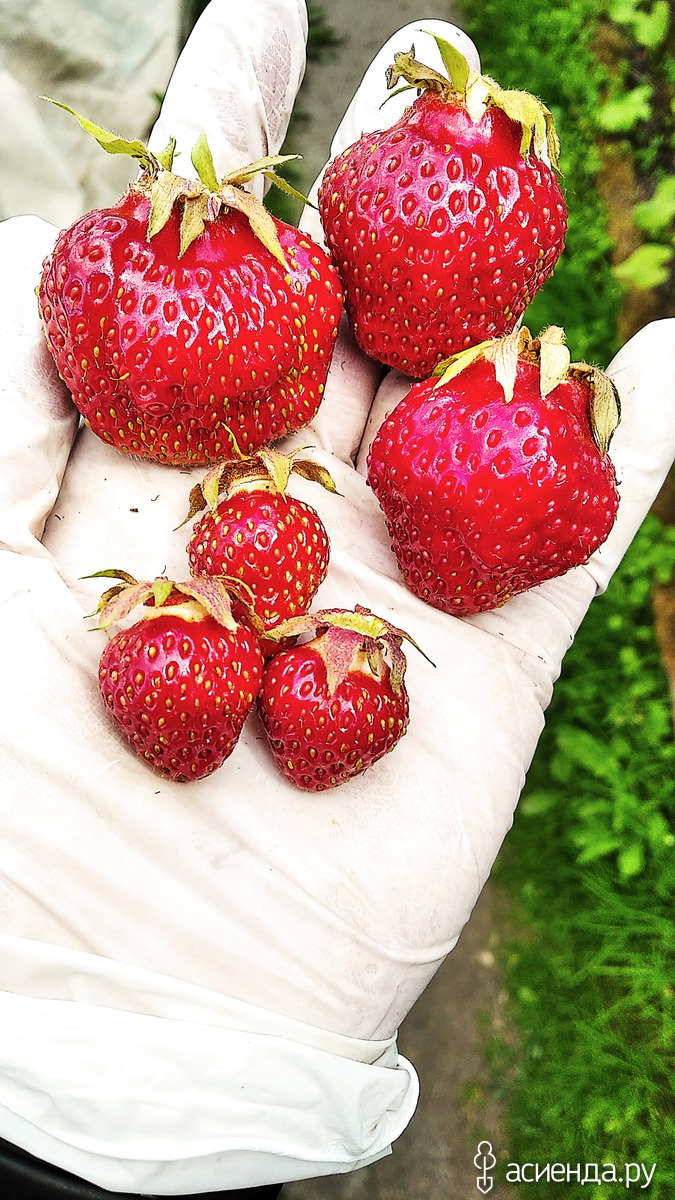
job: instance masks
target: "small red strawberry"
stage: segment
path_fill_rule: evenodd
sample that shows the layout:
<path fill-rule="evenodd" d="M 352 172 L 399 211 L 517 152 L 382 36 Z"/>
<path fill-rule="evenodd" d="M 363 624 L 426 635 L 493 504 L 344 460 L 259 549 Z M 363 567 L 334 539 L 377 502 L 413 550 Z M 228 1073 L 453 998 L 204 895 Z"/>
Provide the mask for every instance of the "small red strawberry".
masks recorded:
<path fill-rule="evenodd" d="M 542 102 L 525 92 L 502 89 L 490 78 L 469 72 L 465 58 L 442 39 L 437 39 L 448 73 L 448 78 L 415 61 L 414 46 L 408 54 L 397 54 L 387 76 L 390 88 L 402 77 L 421 93 L 392 128 L 362 136 L 328 165 L 319 192 L 319 208 L 326 238 L 344 285 L 346 306 L 358 344 L 368 355 L 413 377 L 426 378 L 438 362 L 472 344 L 511 331 L 529 302 L 552 272 L 564 245 L 567 215 L 564 199 L 554 172 L 558 162 L 558 142 L 552 115 Z"/>
<path fill-rule="evenodd" d="M 609 535 L 619 502 L 614 469 L 606 451 L 619 417 L 618 395 L 608 376 L 585 363 L 570 364 L 562 329 L 551 327 L 535 340 L 526 329 L 472 348 L 451 359 L 438 378 L 416 383 L 380 427 L 369 453 L 368 480 L 384 512 L 393 549 L 408 586 L 418 596 L 437 608 L 460 615 L 492 609 L 516 594 L 585 562 Z"/>
<path fill-rule="evenodd" d="M 123 579 L 124 584 L 113 587 L 102 597 L 98 628 L 107 629 L 111 624 L 124 620 L 139 603 L 145 606 L 140 620 L 112 636 L 100 658 L 98 683 L 108 711 L 139 755 L 159 773 L 178 783 L 200 779 L 220 767 L 232 752 L 261 684 L 263 661 L 255 636 L 233 618 L 230 596 L 224 580 L 198 578 L 181 584 L 163 578 L 139 582 L 122 571 L 103 571 L 97 575 Z"/>
<path fill-rule="evenodd" d="M 294 473 L 319 483 L 331 492 L 336 490 L 330 474 L 319 463 L 297 457 L 299 450 L 288 456 L 267 446 L 253 455 L 212 468 L 201 484 L 192 489 L 189 518 L 209 505 L 209 510 L 196 524 L 187 547 L 191 573 L 199 575 L 225 575 L 242 581 L 250 591 L 250 605 L 265 631 L 292 617 L 306 613 L 316 592 L 326 576 L 329 558 L 328 536 L 323 523 L 312 506 L 286 493 L 290 475 Z M 262 641 L 263 651 L 279 648 L 276 644 Z M 246 617 L 235 607 L 235 614 L 245 621 Z"/>
<path fill-rule="evenodd" d="M 74 114 L 110 153 L 129 153 L 142 164 L 142 174 L 114 206 L 88 213 L 62 232 L 45 262 L 37 295 L 47 342 L 58 369 L 91 430 L 113 447 L 135 456 L 171 464 L 207 464 L 228 457 L 231 448 L 225 427 L 235 432 L 241 446 L 249 451 L 299 429 L 313 418 L 321 402 L 341 309 L 340 283 L 327 255 L 308 235 L 272 217 L 244 186 L 258 170 L 278 182 L 272 167 L 286 159 L 276 155 L 217 179 L 205 138 L 198 139 L 192 154 L 201 179 L 187 181 L 171 171 L 173 147 L 156 157 L 140 142 L 126 142 Z"/>
<path fill-rule="evenodd" d="M 319 792 L 339 785 L 360 773 L 394 748 L 407 729 L 409 718 L 408 694 L 403 683 L 406 661 L 400 642 L 409 636 L 359 605 L 355 611 L 326 610 L 287 622 L 276 630 L 278 637 L 313 632 L 317 635 L 309 642 L 278 653 L 266 665 L 257 707 L 275 760 L 281 772 L 299 788 Z"/>

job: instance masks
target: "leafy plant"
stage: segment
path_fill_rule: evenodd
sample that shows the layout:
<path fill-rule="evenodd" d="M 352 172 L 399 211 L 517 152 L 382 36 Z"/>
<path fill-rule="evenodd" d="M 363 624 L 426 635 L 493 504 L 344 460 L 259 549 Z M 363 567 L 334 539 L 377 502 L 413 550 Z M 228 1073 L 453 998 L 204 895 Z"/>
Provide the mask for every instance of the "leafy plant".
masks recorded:
<path fill-rule="evenodd" d="M 668 281 L 670 277 L 670 267 L 675 256 L 675 252 L 672 247 L 651 242 L 647 242 L 636 248 L 631 255 L 615 268 L 615 275 L 618 280 L 640 290 L 649 290 L 657 288 Z"/>
<path fill-rule="evenodd" d="M 670 22 L 670 10 L 667 0 L 657 0 L 650 6 L 646 6 L 638 0 L 614 0 L 611 9 L 611 18 L 617 24 L 626 27 L 636 42 L 648 49 L 655 49 L 663 44 L 668 33 Z"/>
<path fill-rule="evenodd" d="M 650 83 L 644 83 L 629 90 L 621 90 L 611 99 L 607 100 L 598 110 L 597 119 L 600 128 L 611 133 L 626 133 L 634 129 L 639 121 L 646 121 L 650 118 L 652 110 L 651 103 L 654 89 Z"/>
<path fill-rule="evenodd" d="M 636 224 L 647 233 L 653 236 L 658 236 L 668 232 L 675 219 L 675 174 L 661 178 L 657 184 L 652 198 L 636 206 L 633 214 Z"/>
<path fill-rule="evenodd" d="M 494 880 L 508 902 L 501 906 L 501 958 L 518 1042 L 510 1045 L 494 1034 L 486 1043 L 497 1087 L 508 1103 L 509 1155 L 511 1161 L 630 1162 L 658 1163 L 650 1191 L 655 1200 L 670 1200 L 675 1182 L 675 1114 L 672 1103 L 672 1073 L 675 1068 L 675 928 L 671 919 L 675 888 L 675 747 L 668 689 L 653 632 L 652 581 L 668 581 L 675 565 L 675 531 L 649 516 L 605 595 L 595 600 L 567 657 L 513 828 L 494 871 Z M 549 1200 L 570 1195 L 564 1186 L 550 1185 Z"/>
<path fill-rule="evenodd" d="M 671 918 L 675 891 L 675 750 L 669 689 L 653 632 L 652 585 L 669 579 L 675 562 L 675 532 L 649 517 L 604 596 L 595 600 L 566 659 L 514 824 L 492 876 L 505 902 L 498 905 L 499 958 L 508 999 L 509 1036 L 496 1029 L 485 1032 L 485 1052 L 493 1071 L 492 1087 L 507 1108 L 507 1156 L 512 1162 L 627 1163 L 657 1164 L 649 1194 L 656 1200 L 669 1200 L 675 1190 L 675 1112 L 671 1096 L 675 1060 L 675 929 Z M 554 111 L 562 143 L 562 162 L 570 219 L 567 246 L 542 296 L 552 321 L 566 326 L 571 344 L 590 315 L 589 352 L 606 361 L 616 333 L 619 277 L 613 275 L 605 209 L 598 197 L 599 138 L 626 140 L 639 170 L 656 180 L 652 198 L 636 209 L 636 221 L 653 242 L 622 267 L 645 287 L 659 286 L 673 262 L 669 240 L 675 205 L 672 165 L 675 67 L 666 50 L 666 5 L 620 0 L 590 6 L 580 0 L 551 5 L 533 0 L 505 25 L 498 0 L 461 0 L 467 29 L 480 48 L 484 69 L 504 83 L 537 91 Z M 613 72 L 598 64 L 593 51 L 597 23 L 605 13 L 626 36 L 630 57 Z M 570 1184 L 548 1183 L 546 1200 L 566 1200 Z M 584 1186 L 588 1200 L 605 1200 L 610 1188 Z M 604 113 L 604 130 L 596 120 L 599 107 L 612 101 Z"/>

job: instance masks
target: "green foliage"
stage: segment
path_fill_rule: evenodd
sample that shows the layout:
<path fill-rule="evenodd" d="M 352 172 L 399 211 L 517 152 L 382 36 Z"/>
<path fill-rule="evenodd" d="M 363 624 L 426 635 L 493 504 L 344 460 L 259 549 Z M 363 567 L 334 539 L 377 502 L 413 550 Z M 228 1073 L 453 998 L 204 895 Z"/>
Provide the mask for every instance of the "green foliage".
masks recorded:
<path fill-rule="evenodd" d="M 340 44 L 340 40 L 335 30 L 325 18 L 323 6 L 311 2 L 307 4 L 308 20 L 308 30 L 307 57 L 310 62 L 315 61 L 323 62 L 333 57 L 334 52 Z"/>
<path fill-rule="evenodd" d="M 634 210 L 635 223 L 646 235 L 644 243 L 615 269 L 616 278 L 622 286 L 645 291 L 667 288 L 672 279 L 675 256 L 672 228 L 675 215 L 675 179 L 672 172 L 672 152 L 675 145 L 675 65 L 668 40 L 671 7 L 663 0 L 650 4 L 643 0 L 605 0 L 606 15 L 611 23 L 624 37 L 623 53 L 608 85 L 606 99 L 598 115 L 601 128 L 632 154 L 636 172 L 643 189 L 653 187 L 652 197 Z"/>
<path fill-rule="evenodd" d="M 618 280 L 640 290 L 652 290 L 664 284 L 670 279 L 670 267 L 675 256 L 674 247 L 651 242 L 641 245 L 626 259 L 615 268 L 615 275 Z"/>
<path fill-rule="evenodd" d="M 642 4 L 639 0 L 613 0 L 611 7 L 611 18 L 617 24 L 626 27 L 633 39 L 640 45 L 652 50 L 662 45 L 666 38 L 670 23 L 670 12 L 667 0 L 656 0 L 651 6 Z"/>
<path fill-rule="evenodd" d="M 649 593 L 652 577 L 667 578 L 675 567 L 675 527 L 661 527 L 650 517 L 640 535 L 636 551 L 613 582 L 608 596 L 597 602 L 581 628 L 550 711 L 543 771 L 537 759 L 522 804 L 523 816 L 537 816 L 558 803 L 562 795 L 568 795 L 566 836 L 580 864 L 607 858 L 615 864 L 620 876 L 630 877 L 671 858 L 675 841 L 663 809 L 674 796 L 675 762 L 671 710 L 651 623 Z M 537 783 L 538 774 L 546 786 Z"/>
<path fill-rule="evenodd" d="M 657 184 L 652 198 L 636 206 L 634 213 L 634 220 L 638 226 L 652 236 L 658 236 L 668 232 L 672 225 L 675 218 L 675 175 L 662 177 Z"/>
<path fill-rule="evenodd" d="M 653 632 L 652 582 L 667 582 L 675 567 L 675 531 L 649 516 L 605 595 L 594 601 L 565 662 L 513 828 L 494 872 L 497 885 L 508 893 L 509 926 L 504 925 L 502 959 L 519 1044 L 514 1050 L 495 1038 L 488 1045 L 496 1081 L 509 1107 L 509 1158 L 514 1162 L 629 1162 L 658 1163 L 649 1194 L 656 1200 L 671 1200 L 675 1183 L 675 1112 L 672 1101 L 672 1080 L 675 1069 L 675 926 L 671 917 L 675 895 L 675 746 L 668 688 Z M 569 1185 L 551 1185 L 546 1200 L 569 1196 Z"/>
<path fill-rule="evenodd" d="M 591 52 L 595 17 L 586 0 L 570 0 L 565 6 L 542 0 L 534 0 L 517 8 L 517 18 L 505 20 L 504 0 L 459 0 L 462 23 L 480 50 L 483 71 L 505 86 L 525 89 L 541 97 L 553 112 L 561 143 L 561 183 L 570 215 L 565 249 L 553 274 L 525 314 L 525 322 L 534 333 L 551 324 L 563 325 L 573 357 L 606 365 L 616 350 L 620 289 L 612 273 L 606 211 L 596 188 L 599 159 L 596 147 L 597 114 L 608 79 Z"/>
<path fill-rule="evenodd" d="M 650 118 L 652 110 L 651 103 L 654 89 L 650 83 L 644 83 L 630 90 L 618 92 L 613 98 L 606 101 L 598 110 L 597 119 L 600 128 L 611 133 L 626 133 L 634 129 L 639 121 L 646 121 Z"/>

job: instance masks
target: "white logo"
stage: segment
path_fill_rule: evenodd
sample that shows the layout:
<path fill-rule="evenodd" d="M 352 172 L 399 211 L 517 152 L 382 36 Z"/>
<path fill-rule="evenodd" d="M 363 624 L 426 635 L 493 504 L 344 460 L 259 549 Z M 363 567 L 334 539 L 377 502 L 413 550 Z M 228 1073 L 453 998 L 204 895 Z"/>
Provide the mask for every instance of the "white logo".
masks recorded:
<path fill-rule="evenodd" d="M 488 1141 L 483 1141 L 478 1144 L 478 1151 L 474 1159 L 474 1163 L 478 1169 L 477 1186 L 481 1193 L 486 1194 L 492 1189 L 493 1183 L 493 1179 L 490 1173 L 496 1164 L 496 1160 L 491 1143 Z"/>

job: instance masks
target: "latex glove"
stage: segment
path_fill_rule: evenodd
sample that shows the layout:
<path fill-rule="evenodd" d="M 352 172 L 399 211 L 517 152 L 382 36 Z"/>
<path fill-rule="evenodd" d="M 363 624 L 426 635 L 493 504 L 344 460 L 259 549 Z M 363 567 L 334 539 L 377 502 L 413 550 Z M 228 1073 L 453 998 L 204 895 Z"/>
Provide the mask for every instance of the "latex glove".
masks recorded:
<path fill-rule="evenodd" d="M 314 432 L 342 496 L 332 496 L 294 476 L 291 489 L 313 503 L 329 528 L 332 566 L 314 607 L 363 604 L 407 630 L 436 662 L 435 670 L 411 649 L 408 658 L 411 728 L 393 753 L 351 783 L 317 797 L 297 790 L 276 775 L 254 715 L 230 761 L 212 777 L 188 788 L 153 775 L 116 734 L 99 702 L 94 672 L 106 635 L 91 632 L 82 617 L 94 607 L 101 584 L 80 577 L 105 566 L 123 566 L 142 579 L 159 572 L 186 579 L 185 530 L 172 532 L 185 513 L 188 490 L 204 474 L 128 460 L 82 429 L 66 464 L 75 415 L 41 342 L 32 290 L 54 230 L 31 220 L 2 226 L 6 277 L 15 281 L 3 294 L 3 541 L 9 550 L 2 576 L 7 602 L 16 607 L 17 632 L 7 643 L 4 735 L 10 786 L 4 818 L 16 863 L 5 905 L 5 929 L 147 965 L 357 1037 L 389 1036 L 460 935 L 511 821 L 564 653 L 593 595 L 612 575 L 674 458 L 675 418 L 669 396 L 674 354 L 671 321 L 650 326 L 628 344 L 609 368 L 622 396 L 623 419 L 611 446 L 622 492 L 619 516 L 610 538 L 588 564 L 480 616 L 457 620 L 420 602 L 406 589 L 399 575 L 379 508 L 363 477 L 367 439 L 410 384 L 396 372 L 389 372 L 373 398 L 373 376 L 381 373 L 346 340 L 337 347 L 330 384 Z M 207 127 L 223 171 L 241 150 L 219 140 L 220 118 L 229 132 L 235 96 L 217 99 L 210 73 L 221 62 L 232 27 L 212 14 L 181 59 L 165 102 L 159 142 L 171 128 L 187 149 L 197 127 Z M 333 150 L 396 114 L 379 106 L 385 93 L 381 66 L 410 36 L 409 28 L 382 49 L 337 135 Z M 296 67 L 285 83 L 260 94 L 259 120 L 248 127 L 249 158 L 276 149 L 263 115 L 285 94 L 288 112 L 301 71 Z M 54 842 L 68 847 L 69 872 L 53 857 Z M 364 441 L 356 472 L 346 450 Z M 131 895 L 123 880 L 137 880 Z"/>
<path fill-rule="evenodd" d="M 462 932 L 509 826 L 562 661 L 591 599 L 608 582 L 674 459 L 675 419 L 669 387 L 675 365 L 672 321 L 650 326 L 625 346 L 609 369 L 621 393 L 624 416 L 611 447 L 622 491 L 619 516 L 610 538 L 589 563 L 482 616 L 459 620 L 426 606 L 406 589 L 397 571 L 381 512 L 363 477 L 366 446 L 381 418 L 410 386 L 398 373 L 383 374 L 358 352 L 346 331 L 338 343 L 326 397 L 314 426 L 289 444 L 315 443 L 341 494 L 335 497 L 294 476 L 290 489 L 318 509 L 331 538 L 331 567 L 313 607 L 365 605 L 408 631 L 436 662 L 435 669 L 411 649 L 406 679 L 411 707 L 410 730 L 394 752 L 349 784 L 318 796 L 296 790 L 275 772 L 257 716 L 252 715 L 231 759 L 214 775 L 192 786 L 168 783 L 141 763 L 110 723 L 98 696 L 95 668 L 106 638 L 84 622 L 101 589 L 81 576 L 108 566 L 123 567 L 138 577 L 187 577 L 186 530 L 175 533 L 191 486 L 204 473 L 130 461 L 82 429 L 68 458 L 76 418 L 42 345 L 32 292 L 55 231 L 29 220 L 0 227 L 7 286 L 0 298 L 2 539 L 7 550 L 1 576 L 6 687 L 3 691 L 2 928 L 10 934 L 151 970 L 350 1038 L 387 1039 L 396 1028 Z M 241 6 L 214 0 L 180 63 L 166 97 L 157 144 L 173 131 L 186 158 L 196 130 L 207 129 L 219 172 L 243 161 L 233 129 L 245 128 L 248 160 L 277 150 L 296 83 L 301 79 L 303 9 L 292 0 L 273 3 Z M 333 149 L 397 117 L 393 102 L 382 110 L 382 64 L 411 42 L 410 26 L 384 48 L 338 133 Z M 228 53 L 233 27 L 247 15 L 248 51 Z M 261 64 L 285 61 L 282 86 Z M 428 58 L 433 43 L 415 31 L 417 55 Z M 245 104 L 235 85 L 246 79 Z M 287 47 L 276 59 L 270 45 Z"/>

